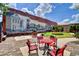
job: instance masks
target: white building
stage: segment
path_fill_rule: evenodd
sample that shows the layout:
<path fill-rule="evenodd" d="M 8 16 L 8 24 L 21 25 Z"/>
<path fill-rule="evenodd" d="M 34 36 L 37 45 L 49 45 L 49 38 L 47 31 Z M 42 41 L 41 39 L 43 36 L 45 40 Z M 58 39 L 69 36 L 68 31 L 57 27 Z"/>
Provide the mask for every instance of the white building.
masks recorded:
<path fill-rule="evenodd" d="M 53 25 L 57 25 L 57 23 L 52 21 L 50 21 L 46 19 L 32 15 L 26 12 L 27 13 L 22 12 L 22 11 L 10 8 L 9 10 L 11 11 L 8 13 L 7 12 L 6 21 L 6 31 L 9 32 L 25 32 L 34 30 L 38 31 L 37 30 L 41 31 L 39 30 L 45 30 L 50 28 L 48 27 L 51 27 Z"/>

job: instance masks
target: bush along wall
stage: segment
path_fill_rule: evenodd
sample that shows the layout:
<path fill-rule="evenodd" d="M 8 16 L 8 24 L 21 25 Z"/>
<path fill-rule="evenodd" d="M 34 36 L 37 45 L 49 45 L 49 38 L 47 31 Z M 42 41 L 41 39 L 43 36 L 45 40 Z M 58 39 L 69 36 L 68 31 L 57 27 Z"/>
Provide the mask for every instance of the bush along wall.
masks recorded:
<path fill-rule="evenodd" d="M 78 38 L 79 38 L 79 32 L 77 32 L 76 34 L 75 32 L 75 37 Z"/>

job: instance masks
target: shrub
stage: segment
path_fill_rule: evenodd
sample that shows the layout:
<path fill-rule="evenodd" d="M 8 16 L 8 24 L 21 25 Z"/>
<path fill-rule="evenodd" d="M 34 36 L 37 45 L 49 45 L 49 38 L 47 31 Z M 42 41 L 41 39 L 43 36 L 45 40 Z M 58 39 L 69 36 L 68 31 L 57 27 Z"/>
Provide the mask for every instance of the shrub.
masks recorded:
<path fill-rule="evenodd" d="M 63 33 L 61 32 L 53 32 L 54 35 L 63 35 Z"/>
<path fill-rule="evenodd" d="M 79 32 L 77 32 L 76 34 L 75 32 L 75 37 L 78 38 L 79 38 Z"/>

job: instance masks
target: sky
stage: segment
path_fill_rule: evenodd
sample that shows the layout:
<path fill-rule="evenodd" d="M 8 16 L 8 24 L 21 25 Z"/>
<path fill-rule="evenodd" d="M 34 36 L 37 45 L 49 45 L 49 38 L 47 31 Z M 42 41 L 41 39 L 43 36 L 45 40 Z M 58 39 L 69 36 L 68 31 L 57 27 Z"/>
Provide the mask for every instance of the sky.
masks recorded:
<path fill-rule="evenodd" d="M 73 4 L 73 3 L 11 3 L 9 4 L 9 7 L 14 8 L 23 11 L 23 12 L 27 12 L 33 15 L 38 16 L 43 18 L 45 18 L 52 21 L 54 21 L 61 24 L 61 23 L 79 23 L 79 4 L 78 3 L 75 3 Z M 0 19 L 1 19 L 1 18 Z M 1 20 L 0 21 L 1 21 Z"/>

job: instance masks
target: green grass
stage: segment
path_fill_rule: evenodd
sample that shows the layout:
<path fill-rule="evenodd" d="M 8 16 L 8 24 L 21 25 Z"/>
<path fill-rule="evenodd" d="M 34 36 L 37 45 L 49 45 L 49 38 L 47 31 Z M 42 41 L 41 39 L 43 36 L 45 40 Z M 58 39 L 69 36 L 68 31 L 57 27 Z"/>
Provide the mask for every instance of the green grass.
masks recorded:
<path fill-rule="evenodd" d="M 48 32 L 44 33 L 44 36 L 49 36 L 53 35 L 57 37 L 58 38 L 69 38 L 74 37 L 74 34 L 73 33 L 61 32 Z"/>
<path fill-rule="evenodd" d="M 49 36 L 53 35 L 52 32 L 46 32 L 42 34 L 44 34 L 44 36 Z"/>

